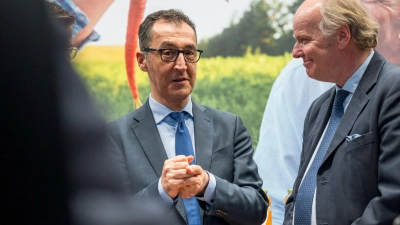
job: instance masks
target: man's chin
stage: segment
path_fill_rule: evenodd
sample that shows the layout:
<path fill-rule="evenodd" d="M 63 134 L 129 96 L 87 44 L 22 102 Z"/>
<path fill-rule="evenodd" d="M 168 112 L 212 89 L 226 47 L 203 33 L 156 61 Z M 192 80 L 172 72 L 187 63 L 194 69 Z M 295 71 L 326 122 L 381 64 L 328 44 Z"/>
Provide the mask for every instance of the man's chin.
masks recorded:
<path fill-rule="evenodd" d="M 308 76 L 309 77 L 313 79 L 316 79 L 313 77 L 315 77 L 313 72 L 309 69 L 306 68 L 306 73 Z"/>
<path fill-rule="evenodd" d="M 306 72 L 309 78 L 319 81 L 326 82 L 322 80 L 319 78 L 322 76 L 319 76 L 313 71 L 307 69 Z"/>

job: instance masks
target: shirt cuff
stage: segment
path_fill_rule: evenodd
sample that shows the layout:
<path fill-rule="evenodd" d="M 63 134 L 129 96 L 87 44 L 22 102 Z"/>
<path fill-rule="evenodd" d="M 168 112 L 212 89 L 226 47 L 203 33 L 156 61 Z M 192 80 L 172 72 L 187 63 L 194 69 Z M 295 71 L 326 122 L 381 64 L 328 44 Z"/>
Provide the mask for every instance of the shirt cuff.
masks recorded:
<path fill-rule="evenodd" d="M 209 177 L 209 182 L 204 194 L 204 197 L 197 197 L 197 199 L 204 201 L 210 206 L 212 205 L 215 197 L 216 187 L 216 180 L 213 174 L 212 174 L 207 171 L 204 171 L 208 173 Z"/>
<path fill-rule="evenodd" d="M 174 199 L 172 198 L 166 193 L 161 184 L 161 179 L 160 177 L 158 184 L 158 189 L 160 196 L 161 197 L 163 202 L 166 204 L 170 205 L 171 207 L 178 199 L 178 197 L 177 197 Z"/>

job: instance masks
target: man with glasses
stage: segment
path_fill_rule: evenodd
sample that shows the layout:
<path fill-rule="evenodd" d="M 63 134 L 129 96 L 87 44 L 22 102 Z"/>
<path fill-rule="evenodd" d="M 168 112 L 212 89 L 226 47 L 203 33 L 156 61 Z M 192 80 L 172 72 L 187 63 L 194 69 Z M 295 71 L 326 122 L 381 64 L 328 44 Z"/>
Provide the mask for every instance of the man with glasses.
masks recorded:
<path fill-rule="evenodd" d="M 220 111 L 195 103 L 190 96 L 196 82 L 196 66 L 202 51 L 197 49 L 197 40 L 195 26 L 189 18 L 178 10 L 161 10 L 146 17 L 139 29 L 139 43 L 141 51 L 136 54 L 141 70 L 147 72 L 150 81 L 151 93 L 144 105 L 135 111 L 114 121 L 109 124 L 109 134 L 115 145 L 115 153 L 124 168 L 128 171 L 130 187 L 135 199 L 139 202 L 145 202 L 151 199 L 165 208 L 165 224 L 217 224 L 261 224 L 266 218 L 267 199 L 261 187 L 262 183 L 257 171 L 257 167 L 252 158 L 253 150 L 249 134 L 239 117 L 230 113 Z"/>

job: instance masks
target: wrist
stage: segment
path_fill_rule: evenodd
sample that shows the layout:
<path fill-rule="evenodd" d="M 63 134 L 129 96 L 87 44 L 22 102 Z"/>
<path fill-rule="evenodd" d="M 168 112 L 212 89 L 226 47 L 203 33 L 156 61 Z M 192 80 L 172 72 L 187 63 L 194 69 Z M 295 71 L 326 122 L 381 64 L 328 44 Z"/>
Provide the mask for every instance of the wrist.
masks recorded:
<path fill-rule="evenodd" d="M 204 172 L 207 174 L 206 182 L 204 182 L 205 184 L 203 188 L 202 189 L 201 191 L 196 194 L 196 197 L 204 197 L 204 194 L 208 186 L 209 180 L 209 176 L 208 172 Z"/>
<path fill-rule="evenodd" d="M 196 194 L 196 197 L 204 197 L 204 194 L 206 190 L 207 186 L 206 184 L 205 186 L 201 191 Z"/>

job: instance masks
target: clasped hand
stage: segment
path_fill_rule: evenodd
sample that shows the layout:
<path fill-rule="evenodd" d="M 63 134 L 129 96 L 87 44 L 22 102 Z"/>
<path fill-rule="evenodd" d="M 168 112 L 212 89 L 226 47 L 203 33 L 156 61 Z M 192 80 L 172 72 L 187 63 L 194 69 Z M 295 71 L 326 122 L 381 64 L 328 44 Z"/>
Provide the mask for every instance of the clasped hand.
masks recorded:
<path fill-rule="evenodd" d="M 189 198 L 194 196 L 206 188 L 208 184 L 209 180 L 209 176 L 200 166 L 196 165 L 189 165 L 194 160 L 194 156 L 187 156 L 179 155 L 165 161 L 162 172 L 161 181 L 162 187 L 171 198 L 175 198 L 179 194 L 183 198 Z"/>

